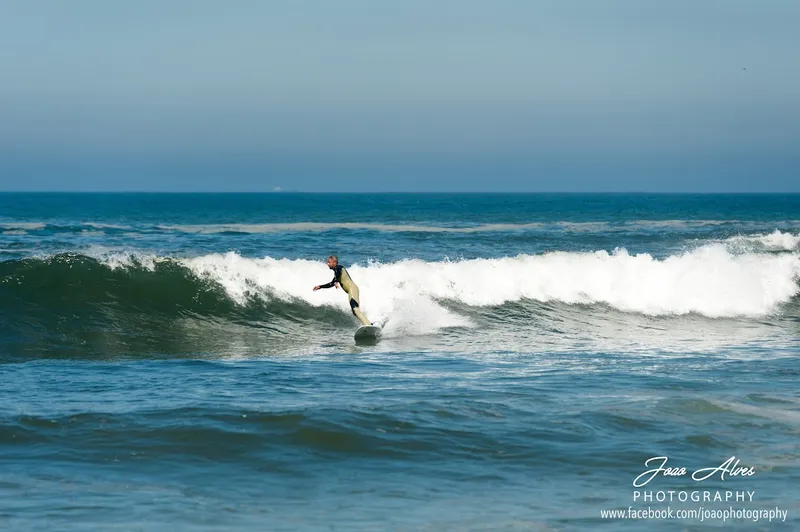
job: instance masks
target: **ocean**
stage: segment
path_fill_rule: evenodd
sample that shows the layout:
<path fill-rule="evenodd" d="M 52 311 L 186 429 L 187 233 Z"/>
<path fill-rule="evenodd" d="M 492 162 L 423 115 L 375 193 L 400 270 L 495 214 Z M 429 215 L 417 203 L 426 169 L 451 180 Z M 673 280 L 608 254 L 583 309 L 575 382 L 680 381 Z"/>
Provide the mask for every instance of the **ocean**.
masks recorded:
<path fill-rule="evenodd" d="M 140 194 L 0 193 L 0 528 L 10 530 L 660 530 L 800 528 L 800 195 L 492 194 Z M 362 309 L 371 320 L 387 322 L 377 345 L 354 345 L 356 323 L 342 290 L 311 290 L 333 277 L 323 261 L 335 253 L 360 288 Z M 671 468 L 640 477 L 663 460 Z"/>

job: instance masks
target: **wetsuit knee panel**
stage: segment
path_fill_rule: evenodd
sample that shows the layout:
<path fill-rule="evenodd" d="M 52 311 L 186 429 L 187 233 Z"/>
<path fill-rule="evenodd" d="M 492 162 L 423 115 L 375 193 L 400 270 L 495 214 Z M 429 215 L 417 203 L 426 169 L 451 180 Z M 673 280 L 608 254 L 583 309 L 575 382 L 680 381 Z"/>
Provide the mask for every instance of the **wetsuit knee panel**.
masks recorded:
<path fill-rule="evenodd" d="M 359 306 L 358 302 L 354 299 L 351 298 L 350 301 L 351 310 L 353 314 L 357 316 L 356 312 L 356 308 Z"/>

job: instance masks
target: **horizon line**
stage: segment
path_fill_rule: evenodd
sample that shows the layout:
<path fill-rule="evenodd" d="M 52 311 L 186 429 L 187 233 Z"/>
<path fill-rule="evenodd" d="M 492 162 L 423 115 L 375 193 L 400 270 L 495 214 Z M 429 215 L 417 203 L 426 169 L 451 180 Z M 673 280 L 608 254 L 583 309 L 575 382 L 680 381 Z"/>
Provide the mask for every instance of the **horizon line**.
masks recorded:
<path fill-rule="evenodd" d="M 484 195 L 490 194 L 515 195 L 553 194 L 568 195 L 620 195 L 625 194 L 658 195 L 769 195 L 777 194 L 790 195 L 800 195 L 800 191 L 694 191 L 647 191 L 639 190 L 617 191 L 450 191 L 446 190 L 432 191 L 315 191 L 281 190 L 226 191 L 204 190 L 193 191 L 189 190 L 61 190 L 0 190 L 0 194 L 149 194 L 185 194 L 206 195 L 217 194 L 241 195 L 248 194 L 279 195 L 312 194 L 341 195 L 351 194 L 376 195 L 401 194 L 416 195 L 437 194 Z"/>

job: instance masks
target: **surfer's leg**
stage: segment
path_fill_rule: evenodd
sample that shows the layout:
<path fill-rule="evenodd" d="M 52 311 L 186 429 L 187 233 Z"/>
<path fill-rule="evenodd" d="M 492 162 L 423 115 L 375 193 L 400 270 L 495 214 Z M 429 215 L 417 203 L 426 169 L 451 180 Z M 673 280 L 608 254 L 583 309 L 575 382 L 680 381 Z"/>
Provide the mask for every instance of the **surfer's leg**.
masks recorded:
<path fill-rule="evenodd" d="M 363 325 L 371 325 L 371 323 L 361 311 L 359 307 L 359 300 L 358 302 L 359 293 L 357 287 L 353 286 L 350 293 L 350 303 L 351 309 L 353 313 L 359 320 Z"/>
<path fill-rule="evenodd" d="M 353 314 L 356 316 L 363 325 L 371 325 L 371 323 L 361 311 L 359 308 L 358 303 L 355 299 L 350 299 L 350 303 Z"/>

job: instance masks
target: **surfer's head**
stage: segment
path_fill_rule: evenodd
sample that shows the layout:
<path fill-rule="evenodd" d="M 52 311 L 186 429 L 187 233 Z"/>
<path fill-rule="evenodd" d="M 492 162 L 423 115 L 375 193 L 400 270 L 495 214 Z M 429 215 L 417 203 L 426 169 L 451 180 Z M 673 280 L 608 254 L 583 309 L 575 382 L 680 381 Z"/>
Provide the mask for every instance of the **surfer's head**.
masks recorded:
<path fill-rule="evenodd" d="M 334 255 L 332 255 L 327 258 L 327 264 L 330 269 L 334 269 L 338 264 L 338 257 Z"/>

